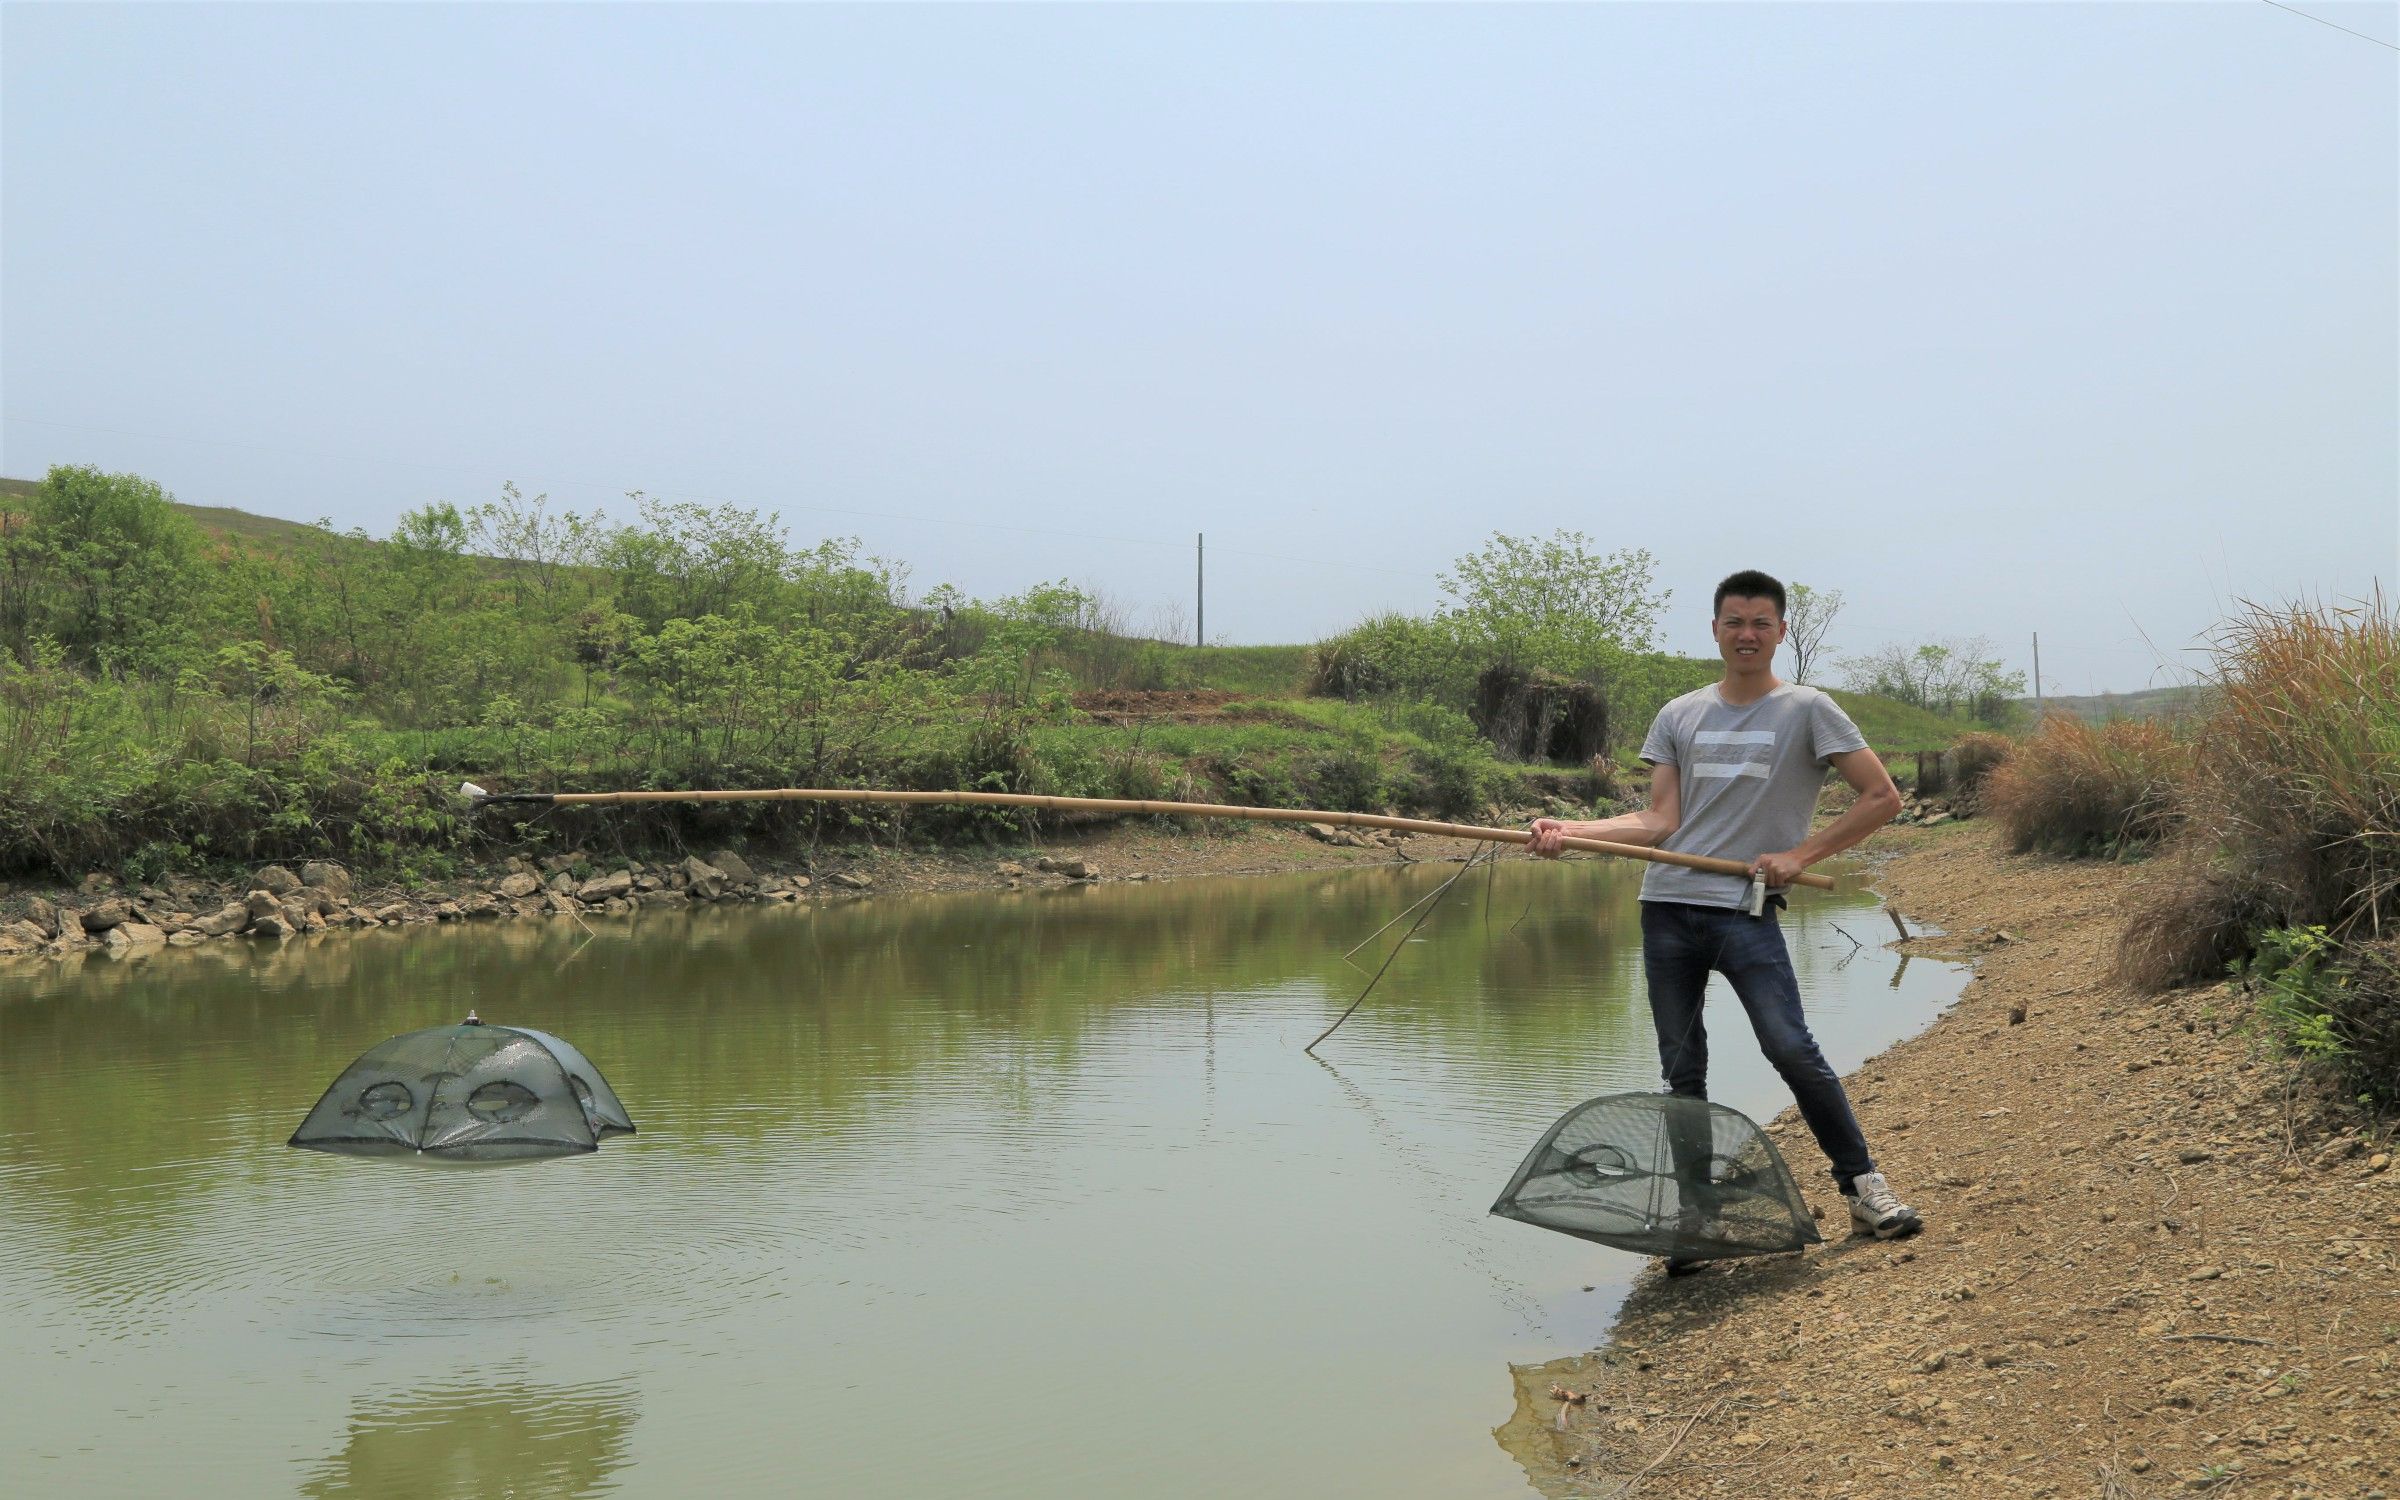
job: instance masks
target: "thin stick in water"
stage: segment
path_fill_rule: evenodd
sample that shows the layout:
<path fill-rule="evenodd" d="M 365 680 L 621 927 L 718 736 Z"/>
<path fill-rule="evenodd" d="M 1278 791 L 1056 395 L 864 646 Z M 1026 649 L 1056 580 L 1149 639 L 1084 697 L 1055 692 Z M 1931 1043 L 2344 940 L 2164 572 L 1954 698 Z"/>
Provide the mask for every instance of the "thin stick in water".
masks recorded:
<path fill-rule="evenodd" d="M 1485 851 L 1479 850 L 1470 856 L 1458 872 L 1444 882 L 1391 951 L 1356 999 L 1326 1030 L 1304 1048 L 1304 1053 L 1313 1056 L 1315 1047 L 1332 1035 L 1361 1005 L 1415 933 L 1439 906 L 1443 897 L 1468 873 Z"/>
<path fill-rule="evenodd" d="M 1426 901 L 1437 898 L 1447 887 L 1447 882 L 1411 903 L 1342 955 L 1346 962 L 1359 951 L 1370 944 L 1384 932 L 1414 911 Z"/>

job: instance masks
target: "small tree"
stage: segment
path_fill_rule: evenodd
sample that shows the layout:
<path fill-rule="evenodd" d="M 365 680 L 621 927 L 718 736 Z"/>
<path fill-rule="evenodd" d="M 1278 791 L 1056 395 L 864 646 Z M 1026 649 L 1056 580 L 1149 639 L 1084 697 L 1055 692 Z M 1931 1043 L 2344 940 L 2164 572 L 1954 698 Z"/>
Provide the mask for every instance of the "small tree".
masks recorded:
<path fill-rule="evenodd" d="M 1786 621 L 1788 630 L 1786 644 L 1791 656 L 1794 681 L 1805 683 L 1819 663 L 1822 643 L 1833 621 L 1843 606 L 1844 596 L 1840 590 L 1820 590 L 1796 582 L 1788 591 Z"/>
<path fill-rule="evenodd" d="M 526 500 L 513 482 L 503 483 L 501 499 L 464 511 L 470 551 L 509 563 L 502 574 L 511 604 L 526 622 L 553 625 L 570 610 L 588 604 L 595 563 L 607 533 L 605 517 L 597 510 L 587 516 L 571 511 L 550 515 L 547 494 Z M 570 595 L 570 584 L 579 579 L 587 581 L 578 598 Z"/>
<path fill-rule="evenodd" d="M 750 508 L 659 500 L 637 492 L 632 495 L 642 520 L 611 531 L 593 555 L 613 579 L 618 608 L 640 620 L 646 630 L 656 631 L 671 619 L 697 619 L 710 614 L 730 616 L 737 606 L 748 603 L 769 619 L 783 614 L 781 594 L 791 563 L 782 527 Z"/>
<path fill-rule="evenodd" d="M 271 758 L 291 758 L 322 734 L 337 728 L 347 685 L 299 667 L 289 653 L 254 641 L 241 641 L 217 649 L 201 667 L 185 672 L 185 690 L 210 694 L 241 713 L 245 764 L 256 766 L 263 747 Z"/>
<path fill-rule="evenodd" d="M 1461 558 L 1440 581 L 1451 602 L 1439 613 L 1468 647 L 1491 662 L 1596 678 L 1618 654 L 1649 649 L 1669 594 L 1652 591 L 1654 559 L 1646 550 L 1630 549 L 1604 554 L 1594 552 L 1586 534 L 1562 530 L 1538 540 L 1495 533 L 1480 552 Z"/>
<path fill-rule="evenodd" d="M 44 635 L 60 644 L 72 664 L 117 674 L 171 672 L 191 645 L 193 604 L 200 586 L 199 530 L 156 484 L 131 474 L 108 474 L 90 466 L 52 467 L 23 517 L 0 529 L 0 630 L 18 660 L 29 662 L 33 638 Z"/>
<path fill-rule="evenodd" d="M 1894 643 L 1860 657 L 1845 658 L 1842 663 L 1852 690 L 1873 693 L 1936 712 L 1993 721 L 2004 713 L 2008 699 L 2024 691 L 2024 673 L 2006 671 L 1985 637 L 1927 642 L 1911 648 Z"/>

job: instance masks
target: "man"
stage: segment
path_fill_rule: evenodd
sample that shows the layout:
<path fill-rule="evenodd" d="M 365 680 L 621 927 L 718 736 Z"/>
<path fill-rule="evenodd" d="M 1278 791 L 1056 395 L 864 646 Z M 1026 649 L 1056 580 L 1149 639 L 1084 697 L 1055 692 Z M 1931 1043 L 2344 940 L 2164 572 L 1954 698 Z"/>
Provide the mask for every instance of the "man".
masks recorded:
<path fill-rule="evenodd" d="M 1672 1094 L 1705 1098 L 1707 1044 L 1700 1013 L 1710 971 L 1725 974 L 1746 1012 L 1763 1051 L 1786 1082 L 1848 1201 L 1854 1225 L 1884 1240 L 1919 1231 L 1920 1215 L 1901 1202 L 1875 1166 L 1840 1081 L 1811 1036 L 1776 913 L 1801 870 L 1859 842 L 1896 815 L 1902 802 L 1887 770 L 1838 703 L 1815 688 L 1780 681 L 1772 671 L 1773 654 L 1786 636 L 1784 587 L 1765 573 L 1747 569 L 1727 577 L 1714 592 L 1712 632 L 1725 669 L 1719 682 L 1673 700 L 1660 709 L 1640 753 L 1652 769 L 1649 803 L 1644 811 L 1593 821 L 1535 820 L 1532 852 L 1557 858 L 1567 837 L 1600 839 L 1741 861 L 1769 887 L 1763 916 L 1750 917 L 1747 878 L 1650 865 L 1641 892 L 1645 971 L 1665 1079 Z M 1859 793 L 1853 806 L 1821 831 L 1809 830 L 1828 764 Z"/>

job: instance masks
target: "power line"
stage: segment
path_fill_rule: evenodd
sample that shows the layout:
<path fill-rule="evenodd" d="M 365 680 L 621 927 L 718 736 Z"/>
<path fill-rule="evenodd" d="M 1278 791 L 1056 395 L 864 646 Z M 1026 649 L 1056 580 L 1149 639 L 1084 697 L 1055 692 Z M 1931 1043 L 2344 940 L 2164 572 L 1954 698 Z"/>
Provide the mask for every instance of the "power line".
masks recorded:
<path fill-rule="evenodd" d="M 2282 3 L 2278 0 L 2261 0 L 2260 2 L 2309 20 L 2400 53 L 2400 45 L 2338 24 Z"/>

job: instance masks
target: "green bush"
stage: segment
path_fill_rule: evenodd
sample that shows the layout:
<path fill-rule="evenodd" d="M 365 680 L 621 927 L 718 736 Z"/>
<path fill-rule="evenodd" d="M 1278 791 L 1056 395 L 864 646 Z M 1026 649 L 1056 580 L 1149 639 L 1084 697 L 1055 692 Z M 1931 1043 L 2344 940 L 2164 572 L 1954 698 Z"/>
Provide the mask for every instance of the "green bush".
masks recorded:
<path fill-rule="evenodd" d="M 1394 696 L 1409 704 L 1431 700 L 1463 706 L 1472 692 L 1473 670 L 1457 636 L 1439 621 L 1388 612 L 1370 618 L 1310 650 L 1305 690 L 1309 695 L 1358 702 Z"/>
<path fill-rule="evenodd" d="M 2263 1018 L 2291 1050 L 2307 1058 L 2333 1061 L 2349 1053 L 2338 1022 L 2346 980 L 2332 965 L 2340 950 L 2322 926 L 2269 929 L 2257 934 L 2253 956 L 2243 971 Z"/>
<path fill-rule="evenodd" d="M 2400 1103 L 2400 943 L 2372 941 L 2341 943 L 2323 926 L 2261 928 L 2252 935 L 2250 959 L 2236 966 L 2267 1028 L 2290 1053 L 2361 1089 L 2367 1103 L 2388 1107 Z"/>
<path fill-rule="evenodd" d="M 1482 749 L 1430 745 L 1410 757 L 1414 779 L 1405 800 L 1445 818 L 1460 819 L 1475 816 L 1494 799 L 1501 781 L 1501 767 Z"/>
<path fill-rule="evenodd" d="M 1220 767 L 1220 775 L 1227 799 L 1238 805 L 1262 807 L 1300 807 L 1308 804 L 1288 762 L 1279 757 L 1261 761 Z"/>
<path fill-rule="evenodd" d="M 1378 811 L 1389 801 L 1385 770 L 1379 746 L 1374 741 L 1354 736 L 1313 757 L 1304 775 L 1315 799 L 1314 805 L 1330 810 L 1367 812 Z"/>

